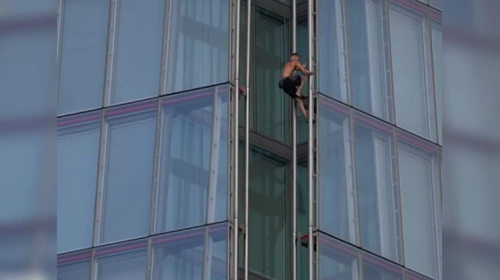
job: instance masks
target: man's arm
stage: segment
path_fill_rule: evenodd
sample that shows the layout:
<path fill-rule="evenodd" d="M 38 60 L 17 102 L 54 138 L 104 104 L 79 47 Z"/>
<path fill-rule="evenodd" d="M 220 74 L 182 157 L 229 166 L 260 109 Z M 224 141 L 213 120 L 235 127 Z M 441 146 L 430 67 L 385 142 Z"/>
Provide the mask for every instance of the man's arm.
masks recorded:
<path fill-rule="evenodd" d="M 295 67 L 297 68 L 303 73 L 309 76 L 314 74 L 313 73 L 313 72 L 306 69 L 305 70 L 304 64 L 303 66 L 300 62 L 296 61 L 295 63 Z"/>

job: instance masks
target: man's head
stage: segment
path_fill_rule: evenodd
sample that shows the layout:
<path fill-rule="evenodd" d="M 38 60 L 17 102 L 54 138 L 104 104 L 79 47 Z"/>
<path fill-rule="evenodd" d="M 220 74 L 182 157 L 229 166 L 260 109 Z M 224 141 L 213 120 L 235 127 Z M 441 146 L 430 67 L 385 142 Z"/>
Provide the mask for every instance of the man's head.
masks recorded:
<path fill-rule="evenodd" d="M 298 53 L 293 53 L 290 58 L 291 61 L 298 61 L 300 57 Z"/>

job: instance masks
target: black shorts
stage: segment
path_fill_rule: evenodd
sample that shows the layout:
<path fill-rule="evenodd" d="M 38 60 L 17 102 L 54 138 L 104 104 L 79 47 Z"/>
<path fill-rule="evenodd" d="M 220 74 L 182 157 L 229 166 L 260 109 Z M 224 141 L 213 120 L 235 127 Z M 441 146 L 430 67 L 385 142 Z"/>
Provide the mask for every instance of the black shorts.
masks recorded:
<path fill-rule="evenodd" d="M 294 99 L 298 97 L 296 94 L 297 90 L 297 89 L 301 84 L 301 76 L 297 75 L 280 80 L 279 84 L 279 88 L 280 88 L 287 94 Z"/>

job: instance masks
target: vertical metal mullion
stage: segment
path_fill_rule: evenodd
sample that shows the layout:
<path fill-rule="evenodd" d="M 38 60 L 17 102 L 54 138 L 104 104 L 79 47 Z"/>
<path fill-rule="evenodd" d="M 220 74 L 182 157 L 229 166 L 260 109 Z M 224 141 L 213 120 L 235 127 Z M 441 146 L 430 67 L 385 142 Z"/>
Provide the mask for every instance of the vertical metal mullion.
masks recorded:
<path fill-rule="evenodd" d="M 249 116 L 250 88 L 249 84 L 250 78 L 250 62 L 251 40 L 251 22 L 252 2 L 251 0 L 247 0 L 247 38 L 246 61 L 246 80 L 247 88 L 246 86 L 245 117 L 245 210 L 244 247 L 244 279 L 248 280 L 249 274 L 249 229 L 248 231 L 249 223 L 249 151 Z"/>
<path fill-rule="evenodd" d="M 390 27 L 390 10 L 389 6 L 390 4 L 390 0 L 382 0 L 385 6 L 386 18 L 386 25 L 384 29 L 387 33 L 387 45 L 388 51 L 387 49 L 388 57 L 388 67 L 390 74 L 390 81 L 389 85 L 390 87 L 389 91 L 391 102 L 391 115 L 393 124 L 397 124 L 397 120 L 395 104 L 395 100 L 396 98 L 394 90 L 394 79 L 393 70 L 392 51 L 392 47 Z M 387 80 L 386 76 L 384 80 Z"/>
<path fill-rule="evenodd" d="M 356 140 L 355 125 L 355 121 L 354 110 L 350 108 L 350 119 L 351 139 L 350 146 L 351 152 L 352 168 L 352 172 L 353 188 L 356 193 L 355 197 L 356 217 L 356 238 L 355 242 L 357 245 L 361 245 L 361 229 L 360 214 L 361 216 L 359 201 L 359 187 L 357 177 L 357 169 L 356 146 Z"/>
<path fill-rule="evenodd" d="M 161 100 L 162 99 L 158 98 L 156 123 L 155 136 L 154 156 L 153 171 L 153 180 L 151 196 L 150 215 L 150 225 L 149 232 L 151 236 L 155 231 L 155 227 L 157 203 L 157 198 L 159 186 L 159 176 L 160 172 L 159 169 L 161 165 L 159 161 L 161 160 L 161 148 L 163 116 L 161 104 Z"/>
<path fill-rule="evenodd" d="M 314 178 L 313 180 L 314 184 L 313 186 L 314 196 L 313 200 L 314 204 L 314 219 L 313 228 L 318 230 L 319 222 L 319 216 L 320 212 L 319 207 L 320 187 L 319 189 L 320 179 L 318 175 L 319 173 L 319 160 L 318 151 L 320 146 L 319 130 L 318 126 L 319 122 L 320 108 L 319 103 L 322 96 L 318 94 L 315 99 L 315 103 L 313 109 L 316 110 L 315 118 L 317 119 L 316 124 L 313 124 L 314 128 L 315 128 L 314 133 L 314 145 L 315 143 L 314 149 L 315 153 L 314 154 L 314 166 L 313 164 L 314 172 Z"/>
<path fill-rule="evenodd" d="M 234 250 L 233 253 L 233 280 L 238 280 L 238 236 L 239 232 L 238 223 L 238 206 L 239 192 L 238 188 L 239 182 L 238 174 L 239 172 L 238 168 L 239 148 L 239 99 L 239 75 L 240 31 L 240 24 L 241 0 L 236 0 L 236 23 L 235 38 L 236 42 L 235 59 L 235 89 L 233 93 L 233 97 L 234 113 L 233 117 L 234 123 L 233 122 L 234 130 L 234 166 L 233 170 L 234 174 L 234 197 L 233 195 L 234 206 L 233 241 Z"/>
<path fill-rule="evenodd" d="M 399 147 L 398 133 L 397 128 L 393 128 L 393 135 L 394 139 L 393 148 L 396 150 L 394 151 L 395 157 L 395 164 L 396 182 L 396 187 L 398 192 L 398 196 L 397 199 L 399 199 L 399 205 L 400 213 L 399 217 L 400 231 L 400 240 L 401 264 L 405 266 L 405 253 L 404 242 L 403 219 L 403 210 L 404 212 L 402 201 L 402 191 L 400 183 L 399 160 L 399 156 L 398 145 Z"/>
<path fill-rule="evenodd" d="M 291 160 L 292 168 L 292 280 L 296 280 L 297 278 L 296 273 L 297 275 L 297 106 L 296 102 L 292 100 L 292 162 Z M 297 5 L 296 0 L 292 0 L 292 53 L 296 52 L 297 44 Z"/>
<path fill-rule="evenodd" d="M 313 198 L 314 194 L 313 187 L 314 165 L 313 148 L 314 143 L 313 134 L 313 117 L 314 107 L 313 92 L 314 82 L 309 81 L 308 99 L 309 103 L 308 118 L 308 172 L 309 197 L 308 202 L 309 215 L 308 220 L 308 235 L 310 239 L 309 254 L 309 280 L 314 280 L 313 257 L 314 250 L 313 241 L 313 222 L 314 217 L 313 208 Z M 308 0 L 308 51 L 309 49 L 308 58 L 308 62 L 311 67 L 313 67 L 313 23 L 314 25 L 313 16 L 314 0 Z"/>
<path fill-rule="evenodd" d="M 90 265 L 90 280 L 98 280 L 97 271 L 98 273 L 98 268 L 97 261 L 95 255 L 95 248 L 93 248 L 92 250 L 91 248 Z"/>
<path fill-rule="evenodd" d="M 227 111 L 228 111 L 226 128 L 228 132 L 227 144 L 226 148 L 228 152 L 228 157 L 227 172 L 228 176 L 227 180 L 228 184 L 228 194 L 226 195 L 227 205 L 226 209 L 227 213 L 226 217 L 232 222 L 234 215 L 233 211 L 234 209 L 233 205 L 234 201 L 233 177 L 232 170 L 234 170 L 233 163 L 234 139 L 234 135 L 232 121 L 232 108 L 231 97 L 235 89 L 230 85 L 228 88 L 227 99 L 228 101 L 226 105 Z M 232 241 L 231 223 L 228 223 L 228 227 L 227 229 L 228 235 L 227 237 L 228 243 L 226 247 L 226 259 L 228 263 L 226 266 L 226 274 L 230 280 L 231 278 L 231 272 L 232 266 L 230 265 L 234 250 L 232 247 L 233 242 Z"/>
<path fill-rule="evenodd" d="M 342 3 L 342 13 L 343 17 L 344 31 L 342 35 L 344 38 L 345 57 L 346 65 L 345 73 L 347 81 L 347 104 L 352 104 L 353 101 L 350 70 L 351 66 L 349 51 L 349 31 L 348 22 L 347 18 L 348 18 L 347 14 L 346 1 L 344 0 L 340 0 Z"/>
<path fill-rule="evenodd" d="M 435 206 L 436 210 L 435 216 L 437 220 L 437 229 L 436 227 L 437 233 L 437 242 L 436 244 L 438 253 L 437 257 L 438 265 L 438 279 L 442 279 L 442 227 L 443 229 L 442 222 L 442 201 L 441 182 L 441 178 L 442 174 L 441 167 L 442 153 L 438 148 L 437 157 L 437 174 L 438 178 L 437 185 L 432 192 L 438 197 L 438 205 Z M 441 242 L 438 241 L 441 240 Z"/>
<path fill-rule="evenodd" d="M 103 98 L 103 103 L 102 103 L 104 107 L 108 106 L 110 102 L 113 89 L 114 77 L 115 58 L 115 54 L 117 31 L 117 26 L 119 14 L 118 9 L 119 4 L 117 0 L 111 0 L 108 32 L 107 53 L 105 78 L 106 82 L 105 82 Z"/>
<path fill-rule="evenodd" d="M 431 191 L 432 197 L 431 202 L 432 200 L 433 216 L 433 224 L 434 228 L 433 230 L 435 249 L 436 258 L 437 266 L 435 271 L 438 275 L 440 274 L 439 259 L 440 254 L 438 238 L 440 230 L 440 220 L 438 216 L 438 212 L 439 206 L 438 208 L 439 195 L 437 191 L 439 184 L 440 179 L 439 178 L 440 171 L 438 170 L 439 166 L 439 150 L 437 149 L 435 154 L 431 156 L 430 163 L 431 161 L 431 175 L 432 187 Z"/>
<path fill-rule="evenodd" d="M 437 96 L 436 79 L 434 63 L 434 53 L 432 25 L 432 11 L 430 7 L 428 7 L 428 23 L 430 51 L 430 55 L 431 59 L 430 58 L 431 69 L 432 89 L 434 101 L 434 115 L 435 123 L 434 121 L 435 129 L 435 135 L 436 143 L 440 144 L 439 137 L 439 126 L 437 102 Z"/>
<path fill-rule="evenodd" d="M 99 142 L 98 165 L 96 185 L 96 189 L 94 211 L 94 219 L 93 232 L 92 245 L 95 246 L 100 242 L 101 236 L 101 232 L 102 210 L 104 202 L 104 188 L 106 173 L 106 162 L 108 150 L 107 143 L 107 137 L 109 133 L 107 124 L 105 118 L 105 111 L 101 111 L 100 141 Z"/>
<path fill-rule="evenodd" d="M 63 32 L 64 16 L 64 5 L 63 0 L 57 0 L 57 34 L 56 57 L 56 68 L 57 66 L 56 75 L 56 82 L 55 86 L 56 90 L 56 102 L 57 102 L 59 95 L 59 85 L 61 68 L 62 46 L 62 40 L 63 40 L 62 36 Z"/>
<path fill-rule="evenodd" d="M 209 173 L 209 178 L 207 198 L 206 220 L 206 224 L 209 224 L 213 222 L 214 209 L 217 183 L 218 169 L 218 159 L 220 146 L 218 142 L 220 141 L 220 125 L 221 116 L 219 115 L 221 111 L 219 108 L 219 100 L 218 87 L 216 87 L 214 91 L 214 101 L 212 111 L 212 134 L 210 154 Z M 212 242 L 209 233 L 210 227 L 206 225 L 204 241 L 203 259 L 202 274 L 204 280 L 209 280 L 211 275 L 210 271 L 211 267 L 212 251 Z"/>
<path fill-rule="evenodd" d="M 146 280 L 152 279 L 153 275 L 151 272 L 152 272 L 152 264 L 153 260 L 152 247 L 152 238 L 148 238 L 147 253 L 147 261 Z"/>
<path fill-rule="evenodd" d="M 170 17 L 172 2 L 175 0 L 165 0 L 164 22 L 163 29 L 162 57 L 161 60 L 160 83 L 159 96 L 166 94 L 166 87 L 168 71 L 167 67 L 168 63 L 169 40 L 170 36 L 170 32 L 169 30 L 170 26 L 171 16 Z"/>
<path fill-rule="evenodd" d="M 359 277 L 360 275 L 359 279 L 361 280 L 364 280 L 364 272 L 363 265 L 362 250 L 360 249 L 358 249 L 358 256 L 359 272 Z"/>

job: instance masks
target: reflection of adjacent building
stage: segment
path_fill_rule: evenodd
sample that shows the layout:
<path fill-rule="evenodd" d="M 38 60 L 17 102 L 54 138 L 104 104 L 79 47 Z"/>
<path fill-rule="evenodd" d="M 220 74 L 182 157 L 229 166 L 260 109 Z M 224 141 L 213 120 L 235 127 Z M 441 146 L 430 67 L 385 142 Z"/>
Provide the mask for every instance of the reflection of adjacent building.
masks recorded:
<path fill-rule="evenodd" d="M 0 279 L 49 279 L 54 277 L 54 255 L 56 220 L 54 167 L 55 161 L 53 154 L 53 135 L 49 132 L 54 122 L 53 110 L 53 73 L 56 49 L 56 20 L 55 3 L 48 1 L 38 1 L 29 5 L 15 1 L 2 0 L 0 4 L 0 87 L 2 98 L 0 105 L 0 159 L 2 187 L 0 202 Z"/>
<path fill-rule="evenodd" d="M 58 131 L 58 240 L 59 280 L 66 280 L 165 279 L 230 279 L 236 250 L 233 229 L 243 225 L 245 210 L 249 215 L 248 231 L 239 230 L 238 260 L 243 269 L 243 237 L 248 235 L 250 279 L 292 279 L 292 266 L 297 268 L 297 279 L 307 279 L 308 269 L 314 269 L 317 279 L 437 279 L 440 272 L 438 245 L 440 225 L 438 120 L 435 98 L 431 20 L 434 10 L 413 0 L 318 1 L 317 52 L 317 74 L 311 81 L 317 84 L 315 96 L 317 120 L 314 133 L 315 195 L 308 198 L 307 125 L 299 116 L 297 143 L 297 209 L 292 208 L 292 109 L 290 100 L 276 89 L 280 69 L 290 53 L 291 6 L 284 1 L 256 1 L 251 11 L 251 40 L 246 39 L 246 3 L 242 2 L 240 43 L 236 44 L 234 30 L 235 9 L 229 0 L 196 1 L 156 0 L 148 7 L 133 1 L 78 1 L 63 1 Z M 234 50 L 240 46 L 240 73 L 246 72 L 246 46 L 250 47 L 250 81 L 242 73 L 239 85 L 250 85 L 249 167 L 244 166 L 244 96 L 239 97 L 234 87 Z M 307 56 L 307 3 L 302 1 L 297 8 L 298 50 L 305 62 Z M 292 212 L 297 213 L 297 263 L 293 263 Z M 308 236 L 308 205 L 311 200 L 314 206 L 314 236 Z M 314 239 L 314 267 L 308 267 L 308 239 Z M 244 176 L 249 175 L 249 206 L 245 209 Z M 240 108 L 240 129 L 234 127 L 236 99 Z M 237 198 L 241 207 L 233 209 Z M 240 219 L 235 226 L 235 210 Z M 238 185 L 234 182 L 238 170 Z"/>

